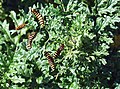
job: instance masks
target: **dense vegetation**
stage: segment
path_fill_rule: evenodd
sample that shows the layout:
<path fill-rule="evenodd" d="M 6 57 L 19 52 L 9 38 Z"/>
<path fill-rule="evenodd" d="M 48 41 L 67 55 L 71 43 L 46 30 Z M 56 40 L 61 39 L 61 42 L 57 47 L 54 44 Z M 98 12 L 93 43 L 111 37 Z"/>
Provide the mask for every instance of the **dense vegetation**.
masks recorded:
<path fill-rule="evenodd" d="M 102 89 L 106 88 L 115 89 L 120 89 L 120 66 L 119 68 L 120 62 L 119 58 L 120 56 L 119 52 L 120 40 L 120 0 L 55 0 L 54 2 L 50 2 L 54 0 L 1 0 L 0 5 L 0 89 L 61 89 Z M 57 58 L 54 58 L 54 63 L 56 68 L 55 71 L 52 71 L 47 58 L 44 53 L 47 51 L 53 57 L 54 53 L 57 51 L 61 44 L 64 44 L 64 48 L 58 56 Z M 35 16 L 31 11 L 31 7 L 35 9 L 41 14 L 44 19 L 44 27 L 42 28 Z M 36 36 L 33 40 L 31 49 L 27 49 L 26 47 L 28 40 L 28 34 L 34 31 L 37 32 Z M 27 24 L 23 28 L 19 30 L 15 30 L 15 28 L 23 23 Z"/>

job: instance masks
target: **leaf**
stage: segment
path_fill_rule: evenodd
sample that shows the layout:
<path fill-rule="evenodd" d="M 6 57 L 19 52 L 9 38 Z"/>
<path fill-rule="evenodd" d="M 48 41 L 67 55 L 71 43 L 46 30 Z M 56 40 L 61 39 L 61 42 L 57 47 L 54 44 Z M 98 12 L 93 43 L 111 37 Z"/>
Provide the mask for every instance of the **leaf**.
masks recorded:
<path fill-rule="evenodd" d="M 19 26 L 18 25 L 17 21 L 16 23 L 17 18 L 16 17 L 16 13 L 13 11 L 11 11 L 9 16 L 13 19 L 13 23 L 14 21 L 15 25 Z"/>
<path fill-rule="evenodd" d="M 74 76 L 76 76 L 75 69 L 70 68 L 70 70 Z"/>
<path fill-rule="evenodd" d="M 21 83 L 25 82 L 25 79 L 24 79 L 19 76 L 20 77 L 15 76 L 11 78 L 10 78 L 13 83 Z"/>
<path fill-rule="evenodd" d="M 79 87 L 77 83 L 75 82 L 73 82 L 68 89 L 79 89 Z"/>
<path fill-rule="evenodd" d="M 100 59 L 100 60 L 104 66 L 105 65 L 107 64 L 106 59 L 102 58 L 104 59 Z"/>
<path fill-rule="evenodd" d="M 43 77 L 40 77 L 36 79 L 36 81 L 38 84 L 42 83 L 43 79 Z"/>
<path fill-rule="evenodd" d="M 19 36 L 14 37 L 14 43 L 17 45 L 19 42 L 21 35 L 17 35 Z"/>
<path fill-rule="evenodd" d="M 115 84 L 118 85 L 114 88 L 116 89 L 120 89 L 120 84 Z"/>
<path fill-rule="evenodd" d="M 9 30 L 9 23 L 8 25 L 6 20 L 5 19 L 2 25 L 2 30 L 4 34 L 4 36 L 6 39 L 7 40 L 12 40 Z"/>

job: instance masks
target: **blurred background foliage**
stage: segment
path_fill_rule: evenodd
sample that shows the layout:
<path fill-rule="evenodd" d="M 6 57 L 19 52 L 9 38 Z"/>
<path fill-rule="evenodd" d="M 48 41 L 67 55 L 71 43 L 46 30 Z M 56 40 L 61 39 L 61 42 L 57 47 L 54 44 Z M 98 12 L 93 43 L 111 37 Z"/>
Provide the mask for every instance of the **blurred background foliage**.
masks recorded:
<path fill-rule="evenodd" d="M 14 89 L 79 89 L 83 88 L 88 89 L 102 89 L 106 88 L 113 89 L 119 89 L 120 85 L 120 67 L 119 69 L 120 61 L 119 59 L 120 55 L 119 51 L 120 45 L 120 0 L 1 0 L 0 3 L 0 70 L 0 89 L 8 89 L 6 88 Z M 47 58 L 43 55 L 45 51 L 49 51 L 52 56 L 57 50 L 61 44 L 65 44 L 65 48 L 58 57 L 59 58 L 54 59 L 56 67 L 56 71 L 52 72 L 51 71 Z M 38 10 L 44 18 L 45 22 L 45 26 L 42 30 L 37 22 L 34 15 L 30 12 L 30 7 Z M 27 34 L 33 31 L 38 31 L 36 36 L 33 41 L 32 48 L 29 50 L 26 49 L 27 41 Z M 29 23 L 25 27 L 20 30 L 15 30 L 15 28 L 25 22 Z"/>

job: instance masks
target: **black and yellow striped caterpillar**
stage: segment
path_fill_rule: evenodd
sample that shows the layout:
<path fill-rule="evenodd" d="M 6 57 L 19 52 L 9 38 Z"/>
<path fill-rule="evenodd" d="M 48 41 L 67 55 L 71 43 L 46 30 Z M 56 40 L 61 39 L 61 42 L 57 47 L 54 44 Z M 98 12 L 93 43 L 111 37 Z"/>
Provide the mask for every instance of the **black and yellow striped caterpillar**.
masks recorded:
<path fill-rule="evenodd" d="M 53 57 L 50 56 L 52 55 L 48 54 L 50 53 L 45 51 L 45 55 L 47 58 L 50 66 L 53 72 L 55 70 L 55 66 Z"/>
<path fill-rule="evenodd" d="M 31 7 L 31 12 L 35 15 L 38 20 L 38 21 L 41 26 L 42 29 L 44 26 L 44 20 L 41 14 L 36 10 L 32 8 Z"/>
<path fill-rule="evenodd" d="M 64 44 L 61 44 L 60 46 L 53 56 L 53 59 L 55 59 L 61 52 L 64 48 Z"/>
<path fill-rule="evenodd" d="M 32 48 L 32 41 L 35 37 L 37 33 L 36 32 L 32 32 L 31 35 L 29 32 L 28 37 L 28 42 L 26 48 L 27 46 L 27 50 L 28 49 Z"/>
<path fill-rule="evenodd" d="M 61 52 L 64 48 L 64 44 L 61 44 L 57 51 L 55 53 L 53 57 L 49 54 L 50 53 L 45 51 L 45 55 L 47 58 L 53 72 L 55 69 L 55 65 L 54 60 Z"/>
<path fill-rule="evenodd" d="M 26 25 L 26 23 L 24 23 L 20 25 L 15 28 L 15 30 L 19 30 L 25 27 Z"/>

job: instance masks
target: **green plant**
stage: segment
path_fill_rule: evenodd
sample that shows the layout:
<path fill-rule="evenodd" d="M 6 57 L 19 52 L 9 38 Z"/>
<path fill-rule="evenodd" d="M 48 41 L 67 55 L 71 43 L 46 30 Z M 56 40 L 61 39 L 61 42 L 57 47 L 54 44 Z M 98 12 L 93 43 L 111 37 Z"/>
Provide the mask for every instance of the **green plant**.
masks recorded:
<path fill-rule="evenodd" d="M 71 89 L 90 88 L 94 89 L 99 88 L 99 89 L 109 87 L 111 86 L 106 83 L 104 86 L 101 81 L 104 80 L 104 76 L 100 75 L 99 69 L 101 69 L 103 65 L 107 64 L 106 60 L 106 56 L 108 56 L 109 52 L 110 44 L 113 42 L 111 38 L 112 34 L 111 30 L 116 29 L 115 23 L 120 21 L 118 14 L 117 3 L 120 0 L 109 0 L 111 1 L 103 0 L 93 0 L 94 5 L 88 4 L 83 1 L 75 0 L 69 0 L 67 5 L 62 2 L 56 9 L 51 4 L 48 6 L 42 7 L 41 4 L 33 5 L 33 8 L 42 8 L 37 10 L 41 13 L 45 20 L 45 28 L 40 28 L 38 24 L 35 20 L 31 12 L 25 13 L 22 9 L 18 15 L 13 10 L 8 17 L 11 17 L 16 27 L 17 26 L 27 21 L 28 22 L 27 26 L 18 31 L 14 30 L 9 30 L 9 24 L 5 21 L 0 23 L 0 29 L 2 29 L 0 35 L 0 45 L 1 49 L 0 56 L 1 57 L 0 62 L 0 67 L 3 68 L 0 72 L 1 72 L 1 76 L 2 80 L 0 80 L 1 88 L 12 88 L 10 89 L 17 88 L 33 88 L 37 89 L 38 88 L 55 89 L 60 88 Z M 61 44 L 65 45 L 64 49 L 59 56 L 54 60 L 56 65 L 56 72 L 51 72 L 51 70 L 47 59 L 44 55 L 44 51 L 49 51 L 53 55 L 56 51 Z M 34 38 L 32 47 L 30 50 L 26 50 L 27 38 L 26 40 L 27 33 L 38 30 L 36 37 Z M 109 79 L 112 76 L 105 76 Z"/>

